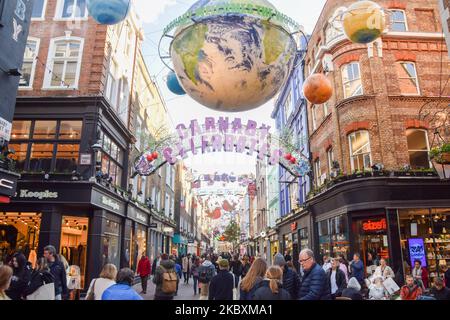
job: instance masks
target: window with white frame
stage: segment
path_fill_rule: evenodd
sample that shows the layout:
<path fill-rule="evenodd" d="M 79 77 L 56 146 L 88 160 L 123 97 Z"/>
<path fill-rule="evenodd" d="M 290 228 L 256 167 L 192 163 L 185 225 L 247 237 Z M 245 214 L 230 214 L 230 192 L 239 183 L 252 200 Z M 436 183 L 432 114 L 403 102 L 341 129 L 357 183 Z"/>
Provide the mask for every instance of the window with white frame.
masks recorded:
<path fill-rule="evenodd" d="M 408 31 L 408 29 L 405 11 L 403 10 L 399 10 L 395 9 L 397 10 L 390 10 L 391 16 L 391 31 L 395 31 L 402 32 Z"/>
<path fill-rule="evenodd" d="M 349 135 L 349 141 L 350 157 L 351 167 L 352 171 L 362 171 L 365 169 L 370 169 L 372 160 L 371 159 L 371 153 L 369 133 L 368 131 L 363 130 L 361 131 L 357 131 Z"/>
<path fill-rule="evenodd" d="M 325 118 L 329 113 L 328 101 L 327 103 L 326 101 L 323 105 L 323 110 Z"/>
<path fill-rule="evenodd" d="M 115 109 L 116 107 L 117 100 L 118 82 L 117 77 L 118 69 L 118 65 L 112 58 L 110 65 L 106 86 L 106 97 L 112 105 Z"/>
<path fill-rule="evenodd" d="M 88 11 L 86 5 L 86 0 L 58 0 L 56 12 L 56 19 L 67 19 L 69 20 L 74 19 L 86 19 L 88 16 Z"/>
<path fill-rule="evenodd" d="M 312 108 L 312 118 L 313 130 L 316 130 L 317 128 L 317 112 L 316 105 L 313 105 Z"/>
<path fill-rule="evenodd" d="M 47 2 L 47 0 L 34 0 L 32 12 L 32 19 L 43 19 L 45 16 L 45 10 Z"/>
<path fill-rule="evenodd" d="M 289 93 L 284 103 L 284 105 L 285 117 L 286 123 L 289 118 L 293 110 L 292 103 L 291 93 Z"/>
<path fill-rule="evenodd" d="M 333 163 L 334 159 L 333 148 L 330 147 L 327 151 L 327 157 L 329 173 L 330 175 L 333 169 Z"/>
<path fill-rule="evenodd" d="M 419 86 L 417 73 L 415 64 L 412 62 L 396 62 L 396 69 L 399 81 L 399 85 L 401 94 L 406 95 L 416 95 L 420 94 L 420 90 Z"/>
<path fill-rule="evenodd" d="M 362 95 L 363 91 L 360 70 L 360 66 L 358 62 L 353 62 L 348 64 L 347 64 L 342 67 L 342 74 L 344 93 L 344 98 L 349 98 L 355 96 Z"/>
<path fill-rule="evenodd" d="M 130 89 L 127 78 L 126 77 L 122 77 L 119 82 L 119 94 L 117 98 L 118 100 L 117 104 L 118 108 L 117 111 L 119 116 L 125 124 L 128 120 L 129 105 Z"/>
<path fill-rule="evenodd" d="M 51 73 L 46 73 L 44 83 L 44 87 L 53 88 L 75 88 L 78 86 L 78 82 L 81 64 L 83 45 L 83 40 L 73 39 L 65 40 L 67 39 L 57 40 L 56 39 L 51 41 L 47 65 L 51 71 Z"/>
<path fill-rule="evenodd" d="M 21 71 L 21 75 L 19 83 L 19 88 L 32 88 L 33 83 L 36 64 L 36 58 L 38 54 L 39 48 L 39 43 L 40 43 L 39 39 L 28 38 L 24 54 L 24 59 Z"/>
<path fill-rule="evenodd" d="M 320 160 L 319 158 L 314 161 L 314 171 L 316 186 L 320 186 L 322 185 L 321 174 L 321 165 Z"/>
<path fill-rule="evenodd" d="M 410 164 L 413 169 L 430 169 L 429 150 L 429 144 L 427 132 L 426 130 L 418 129 L 407 129 L 406 132 Z"/>

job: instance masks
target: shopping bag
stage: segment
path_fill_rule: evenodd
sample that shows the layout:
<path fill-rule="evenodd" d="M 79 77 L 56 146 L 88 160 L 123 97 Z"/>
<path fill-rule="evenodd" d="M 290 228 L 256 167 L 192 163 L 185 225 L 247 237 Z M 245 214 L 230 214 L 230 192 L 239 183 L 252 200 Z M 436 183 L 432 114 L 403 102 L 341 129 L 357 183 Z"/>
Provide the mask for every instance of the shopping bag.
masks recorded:
<path fill-rule="evenodd" d="M 386 289 L 390 295 L 391 295 L 400 290 L 400 288 L 397 284 L 392 278 L 388 277 L 384 280 L 383 284 Z"/>
<path fill-rule="evenodd" d="M 45 284 L 39 288 L 33 293 L 27 296 L 26 299 L 29 300 L 55 300 L 55 288 L 54 283 L 48 283 L 50 284 Z"/>

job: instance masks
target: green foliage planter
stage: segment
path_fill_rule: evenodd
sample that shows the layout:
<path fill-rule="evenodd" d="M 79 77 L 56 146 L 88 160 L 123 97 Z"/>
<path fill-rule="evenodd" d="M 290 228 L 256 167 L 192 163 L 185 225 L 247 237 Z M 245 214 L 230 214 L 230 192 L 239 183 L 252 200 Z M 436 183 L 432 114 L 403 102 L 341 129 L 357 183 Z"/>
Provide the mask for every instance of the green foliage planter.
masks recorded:
<path fill-rule="evenodd" d="M 374 177 L 389 177 L 391 174 L 391 172 L 389 171 L 382 170 L 384 171 L 374 171 L 373 174 Z"/>
<path fill-rule="evenodd" d="M 433 148 L 430 152 L 430 157 L 432 161 L 434 161 L 439 164 L 449 165 L 450 163 L 450 143 L 446 143 L 441 146 L 442 147 Z"/>
<path fill-rule="evenodd" d="M 372 173 L 370 172 L 363 171 L 365 172 L 355 172 L 354 174 L 350 175 L 350 179 L 354 179 L 367 178 L 372 176 Z"/>

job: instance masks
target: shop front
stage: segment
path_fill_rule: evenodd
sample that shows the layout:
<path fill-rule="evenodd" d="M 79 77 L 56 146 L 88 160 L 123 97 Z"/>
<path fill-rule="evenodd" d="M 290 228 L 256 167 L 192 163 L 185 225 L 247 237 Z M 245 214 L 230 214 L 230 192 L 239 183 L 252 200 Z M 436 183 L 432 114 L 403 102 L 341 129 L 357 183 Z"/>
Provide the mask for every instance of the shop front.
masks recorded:
<path fill-rule="evenodd" d="M 354 253 L 359 253 L 364 264 L 366 276 L 370 276 L 381 258 L 385 259 L 395 272 L 397 281 L 402 285 L 405 275 L 410 274 L 416 260 L 420 261 L 426 277 L 426 285 L 430 286 L 436 276 L 441 276 L 446 266 L 450 266 L 450 236 L 446 233 L 450 226 L 448 220 L 450 213 L 450 183 L 433 178 L 418 179 L 378 178 L 359 182 L 333 189 L 309 201 L 309 209 L 314 219 L 314 239 L 313 248 L 319 262 L 324 255 L 333 256 L 341 255 L 352 261 Z"/>
<path fill-rule="evenodd" d="M 304 249 L 309 248 L 310 238 L 309 240 L 310 232 L 309 233 L 310 225 L 310 217 L 308 212 L 304 210 L 295 214 L 290 217 L 282 222 L 278 227 L 278 237 L 281 247 L 278 251 L 286 256 L 290 256 L 295 266 L 298 270 L 300 266 L 298 261 L 299 257 L 299 253 Z"/>
<path fill-rule="evenodd" d="M 69 272 L 79 276 L 80 289 L 85 289 L 91 279 L 98 276 L 104 264 L 112 263 L 120 268 L 120 248 L 121 230 L 125 213 L 125 202 L 116 195 L 105 190 L 100 190 L 95 184 L 82 182 L 58 182 L 52 183 L 19 181 L 17 192 L 8 205 L 3 205 L 0 214 L 0 261 L 6 264 L 14 252 L 23 252 L 30 263 L 34 266 L 38 257 L 42 257 L 44 247 L 48 245 L 54 245 L 71 267 Z"/>
<path fill-rule="evenodd" d="M 127 221 L 130 226 L 131 224 L 130 232 L 131 230 L 130 239 L 130 246 L 129 250 L 130 255 L 129 259 L 131 263 L 130 268 L 135 271 L 137 270 L 137 265 L 141 256 L 144 252 L 147 256 L 149 255 L 148 238 L 149 215 L 146 211 L 137 205 L 129 201 L 127 209 Z"/>

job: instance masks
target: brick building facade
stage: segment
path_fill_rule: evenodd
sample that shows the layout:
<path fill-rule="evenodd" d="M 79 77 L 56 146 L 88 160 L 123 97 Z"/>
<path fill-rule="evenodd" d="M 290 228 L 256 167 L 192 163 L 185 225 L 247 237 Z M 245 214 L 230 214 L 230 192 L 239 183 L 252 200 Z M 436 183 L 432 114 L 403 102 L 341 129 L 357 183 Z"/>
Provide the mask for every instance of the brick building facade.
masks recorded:
<path fill-rule="evenodd" d="M 350 43 L 344 35 L 339 17 L 353 1 L 327 1 L 310 39 L 306 61 L 306 76 L 316 72 L 324 72 L 332 82 L 334 89 L 333 97 L 324 105 L 308 105 L 310 145 L 314 170 L 314 190 L 309 196 L 308 207 L 312 216 L 312 229 L 314 236 L 314 248 L 318 256 L 342 254 L 351 259 L 351 252 L 360 252 L 366 265 L 370 266 L 368 255 L 387 258 L 400 277 L 410 269 L 401 260 L 410 262 L 409 249 L 410 238 L 421 237 L 426 248 L 428 271 L 435 277 L 439 270 L 438 264 L 450 263 L 450 252 L 444 252 L 439 260 L 433 258 L 440 249 L 436 242 L 449 240 L 445 232 L 448 223 L 446 218 L 450 213 L 450 182 L 440 181 L 433 172 L 427 152 L 439 143 L 435 134 L 433 118 L 426 114 L 440 111 L 448 113 L 450 87 L 446 81 L 450 74 L 448 54 L 439 18 L 438 4 L 436 0 L 386 1 L 375 1 L 384 8 L 391 23 L 381 38 L 368 45 Z M 362 226 L 373 221 L 387 221 L 387 225 L 379 230 L 362 231 Z M 425 221 L 435 221 L 430 230 L 415 230 L 409 228 Z M 375 164 L 391 172 L 371 173 Z M 450 137 L 448 130 L 440 130 L 441 137 L 447 141 Z"/>

